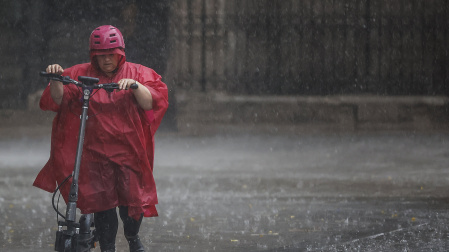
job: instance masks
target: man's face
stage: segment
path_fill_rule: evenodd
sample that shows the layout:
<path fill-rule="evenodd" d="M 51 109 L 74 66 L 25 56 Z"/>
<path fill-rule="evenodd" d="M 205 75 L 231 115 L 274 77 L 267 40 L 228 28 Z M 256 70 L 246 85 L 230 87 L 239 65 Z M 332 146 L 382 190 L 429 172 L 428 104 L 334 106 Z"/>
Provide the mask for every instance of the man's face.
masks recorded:
<path fill-rule="evenodd" d="M 96 56 L 98 64 L 100 68 L 104 73 L 108 74 L 112 74 L 112 73 L 117 67 L 119 60 L 120 55 L 118 54 L 106 54 L 104 55 L 98 55 Z"/>

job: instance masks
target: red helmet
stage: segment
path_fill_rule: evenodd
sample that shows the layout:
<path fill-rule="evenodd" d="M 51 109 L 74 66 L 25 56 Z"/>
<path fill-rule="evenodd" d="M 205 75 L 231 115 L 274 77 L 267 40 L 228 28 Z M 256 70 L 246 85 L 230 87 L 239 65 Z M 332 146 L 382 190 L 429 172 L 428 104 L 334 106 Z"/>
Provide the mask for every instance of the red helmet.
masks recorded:
<path fill-rule="evenodd" d="M 93 30 L 90 36 L 89 43 L 89 50 L 102 50 L 116 48 L 120 48 L 124 49 L 125 45 L 123 37 L 120 31 L 116 27 L 109 25 L 103 25 Z"/>

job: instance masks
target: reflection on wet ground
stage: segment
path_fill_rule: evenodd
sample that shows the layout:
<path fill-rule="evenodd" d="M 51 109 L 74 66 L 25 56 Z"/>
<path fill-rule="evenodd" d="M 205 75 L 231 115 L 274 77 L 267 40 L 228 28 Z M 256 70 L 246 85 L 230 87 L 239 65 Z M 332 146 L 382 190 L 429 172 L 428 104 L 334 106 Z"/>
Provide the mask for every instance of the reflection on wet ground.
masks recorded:
<path fill-rule="evenodd" d="M 379 134 L 341 135 L 277 136 L 260 135 L 244 136 L 182 137 L 168 134 L 157 137 L 155 177 L 159 194 L 159 217 L 144 219 L 141 236 L 149 251 L 446 251 L 449 246 L 449 205 L 448 194 L 449 134 Z M 56 215 L 51 207 L 50 194 L 31 187 L 34 177 L 48 156 L 49 138 L 33 139 L 20 138 L 0 140 L 0 222 L 4 224 L 0 231 L 0 251 L 52 251 L 56 225 Z M 127 251 L 127 244 L 120 230 L 117 239 L 118 251 Z"/>

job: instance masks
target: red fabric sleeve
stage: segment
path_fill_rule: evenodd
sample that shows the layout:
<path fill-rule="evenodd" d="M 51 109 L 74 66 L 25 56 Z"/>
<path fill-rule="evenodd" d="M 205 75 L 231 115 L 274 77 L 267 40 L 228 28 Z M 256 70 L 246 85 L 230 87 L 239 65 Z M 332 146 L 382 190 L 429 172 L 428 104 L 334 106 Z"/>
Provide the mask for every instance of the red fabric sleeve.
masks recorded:
<path fill-rule="evenodd" d="M 151 129 L 151 134 L 154 135 L 159 126 L 166 111 L 168 107 L 168 90 L 166 85 L 161 81 L 161 76 L 157 74 L 154 70 L 150 69 L 150 71 L 145 71 L 143 78 L 147 80 L 142 84 L 149 89 L 152 96 L 153 102 L 153 109 L 149 111 L 146 111 L 147 119 L 149 120 Z"/>
<path fill-rule="evenodd" d="M 50 91 L 50 84 L 48 84 L 43 93 L 41 97 L 39 105 L 42 110 L 47 111 L 47 110 L 57 112 L 59 109 L 59 105 L 55 103 L 51 96 Z"/>

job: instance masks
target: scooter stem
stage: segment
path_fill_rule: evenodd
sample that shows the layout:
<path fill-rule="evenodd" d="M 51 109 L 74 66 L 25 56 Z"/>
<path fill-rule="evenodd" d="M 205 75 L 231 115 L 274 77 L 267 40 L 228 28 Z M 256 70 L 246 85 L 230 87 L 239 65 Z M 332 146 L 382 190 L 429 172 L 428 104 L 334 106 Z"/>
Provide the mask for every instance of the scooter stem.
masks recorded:
<path fill-rule="evenodd" d="M 72 178 L 72 182 L 70 190 L 66 212 L 66 222 L 76 222 L 76 203 L 78 199 L 78 181 L 80 170 L 81 161 L 85 134 L 86 125 L 88 108 L 89 108 L 89 100 L 91 91 L 87 88 L 83 88 L 83 92 L 84 96 L 83 103 L 80 126 L 78 142 L 74 169 Z"/>

